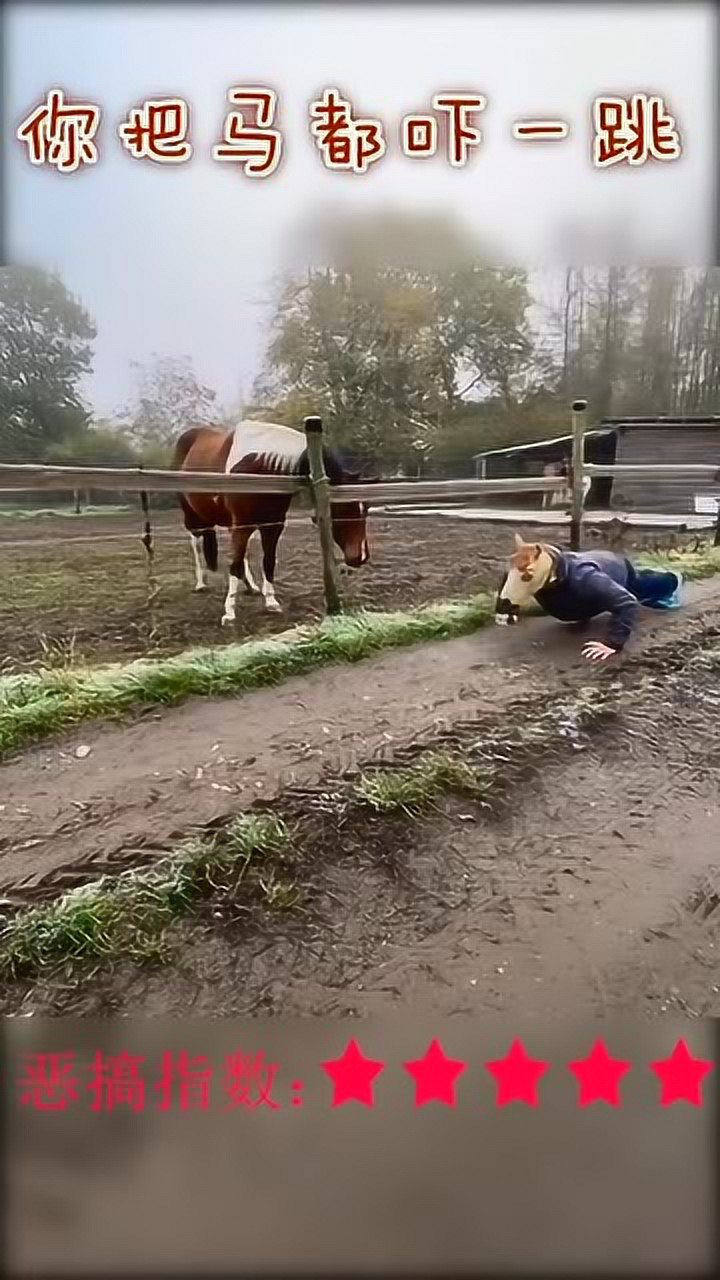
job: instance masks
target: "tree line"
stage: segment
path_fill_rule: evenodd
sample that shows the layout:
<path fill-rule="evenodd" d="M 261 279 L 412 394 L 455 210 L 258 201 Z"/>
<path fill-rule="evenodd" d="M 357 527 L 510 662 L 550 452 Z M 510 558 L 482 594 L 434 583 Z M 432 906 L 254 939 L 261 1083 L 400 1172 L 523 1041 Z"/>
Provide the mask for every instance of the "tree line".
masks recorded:
<path fill-rule="evenodd" d="M 572 268 L 553 274 L 550 300 L 539 302 L 536 278 L 525 269 L 492 267 L 469 235 L 447 220 L 432 218 L 366 218 L 324 228 L 313 266 L 284 275 L 272 296 L 266 352 L 251 404 L 223 410 L 215 391 L 199 382 L 190 358 L 158 356 L 134 368 L 135 395 L 111 418 L 97 420 L 83 395 L 83 384 L 92 367 L 96 324 L 58 277 L 33 267 L 0 270 L 0 461 L 112 466 L 167 465 L 174 440 L 187 425 L 228 423 L 243 414 L 298 426 L 307 413 L 322 415 L 332 441 L 390 474 L 467 475 L 478 451 L 565 432 L 569 399 L 587 396 L 592 420 L 627 414 L 699 414 L 720 412 L 720 268 Z"/>

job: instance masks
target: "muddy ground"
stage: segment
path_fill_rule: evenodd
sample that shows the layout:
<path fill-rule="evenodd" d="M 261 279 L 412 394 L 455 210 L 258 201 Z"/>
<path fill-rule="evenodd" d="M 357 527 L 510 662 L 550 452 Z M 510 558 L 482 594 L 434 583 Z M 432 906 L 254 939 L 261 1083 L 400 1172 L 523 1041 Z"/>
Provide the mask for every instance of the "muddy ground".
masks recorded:
<path fill-rule="evenodd" d="M 293 910 L 203 915 L 183 927 L 176 963 L 154 970 L 114 970 L 81 983 L 58 980 L 4 992 L 4 1009 L 45 1012 L 365 1014 L 417 1002 L 439 1013 L 498 1011 L 547 1017 L 559 1011 L 720 1014 L 720 878 L 717 722 L 719 704 L 720 582 L 692 588 L 689 607 L 679 616 L 647 615 L 633 647 L 614 668 L 592 669 L 580 661 L 580 635 L 547 619 L 396 653 L 350 668 L 330 669 L 234 700 L 198 701 L 126 727 L 97 727 L 32 752 L 0 770 L 4 810 L 0 870 L 3 894 L 15 903 L 43 900 L 104 870 L 150 861 L 195 826 L 221 821 L 259 797 L 289 812 L 303 828 L 294 875 L 301 899 Z M 603 688 L 620 682 L 620 714 L 525 762 L 492 811 L 468 799 L 447 797 L 423 819 L 378 819 L 342 825 L 323 817 L 323 798 L 340 778 L 381 758 L 388 766 L 441 733 L 470 732 L 476 740 L 511 729 L 586 687 Z M 82 760 L 74 755 L 79 743 L 91 748 Z"/>
<path fill-rule="evenodd" d="M 259 600 L 240 594 L 237 621 L 232 635 L 220 627 L 224 586 L 223 574 L 213 575 L 210 593 L 195 595 L 191 553 L 177 513 L 160 512 L 155 520 L 155 585 L 149 580 L 146 554 L 141 543 L 142 525 L 140 514 L 0 520 L 0 672 L 30 669 L 39 664 L 58 666 L 172 654 L 194 645 L 215 645 L 281 630 L 322 616 L 322 581 L 316 529 L 302 517 L 288 524 L 279 547 L 276 582 L 283 615 L 268 615 Z M 360 572 L 344 576 L 343 587 L 349 606 L 391 610 L 466 595 L 495 585 L 513 536 L 507 527 L 417 516 L 390 518 L 374 515 L 370 522 L 371 563 Z M 563 545 L 567 531 L 544 526 L 541 537 Z M 661 535 L 627 537 L 627 547 L 656 543 Z M 593 542 L 591 521 L 587 537 Z"/>

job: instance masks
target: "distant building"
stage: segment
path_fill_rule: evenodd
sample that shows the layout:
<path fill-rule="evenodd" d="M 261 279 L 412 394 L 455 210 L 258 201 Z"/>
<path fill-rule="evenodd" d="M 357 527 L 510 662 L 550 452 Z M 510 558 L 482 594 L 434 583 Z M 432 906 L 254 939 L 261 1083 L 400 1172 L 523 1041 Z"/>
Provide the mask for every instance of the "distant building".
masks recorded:
<path fill-rule="evenodd" d="M 701 417 L 653 417 L 609 418 L 585 433 L 585 460 L 594 464 L 680 464 L 701 463 L 720 466 L 720 415 Z M 705 481 L 654 482 L 650 480 L 593 478 L 587 493 L 585 507 L 631 512 L 680 514 L 716 513 L 720 485 Z M 542 441 L 481 452 L 473 457 L 477 478 L 542 475 L 549 464 L 571 462 L 572 435 L 565 435 Z M 543 495 L 539 490 L 537 494 L 505 495 L 492 500 L 501 505 L 541 506 Z"/>

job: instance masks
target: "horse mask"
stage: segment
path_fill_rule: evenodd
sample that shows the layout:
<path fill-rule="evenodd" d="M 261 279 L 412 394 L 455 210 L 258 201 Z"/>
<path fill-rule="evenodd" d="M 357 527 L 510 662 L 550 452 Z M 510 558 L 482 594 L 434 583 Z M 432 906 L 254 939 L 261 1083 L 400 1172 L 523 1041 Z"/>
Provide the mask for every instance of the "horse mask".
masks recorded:
<path fill-rule="evenodd" d="M 510 559 L 510 568 L 497 597 L 495 613 L 495 622 L 499 625 L 511 625 L 517 623 L 520 609 L 529 604 L 536 594 L 552 579 L 555 566 L 551 550 L 547 545 L 536 543 L 526 543 L 516 533 L 515 538 L 515 550 Z"/>

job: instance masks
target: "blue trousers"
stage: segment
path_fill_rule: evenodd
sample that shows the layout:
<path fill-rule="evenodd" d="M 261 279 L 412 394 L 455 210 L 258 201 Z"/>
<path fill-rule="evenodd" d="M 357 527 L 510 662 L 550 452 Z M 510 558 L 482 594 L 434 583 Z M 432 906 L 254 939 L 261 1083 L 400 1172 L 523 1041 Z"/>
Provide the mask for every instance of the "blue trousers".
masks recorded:
<path fill-rule="evenodd" d="M 629 570 L 627 584 L 627 588 L 638 600 L 641 604 L 647 607 L 665 607 L 668 601 L 672 599 L 678 588 L 678 575 L 672 571 L 664 570 L 637 569 L 628 561 Z"/>

